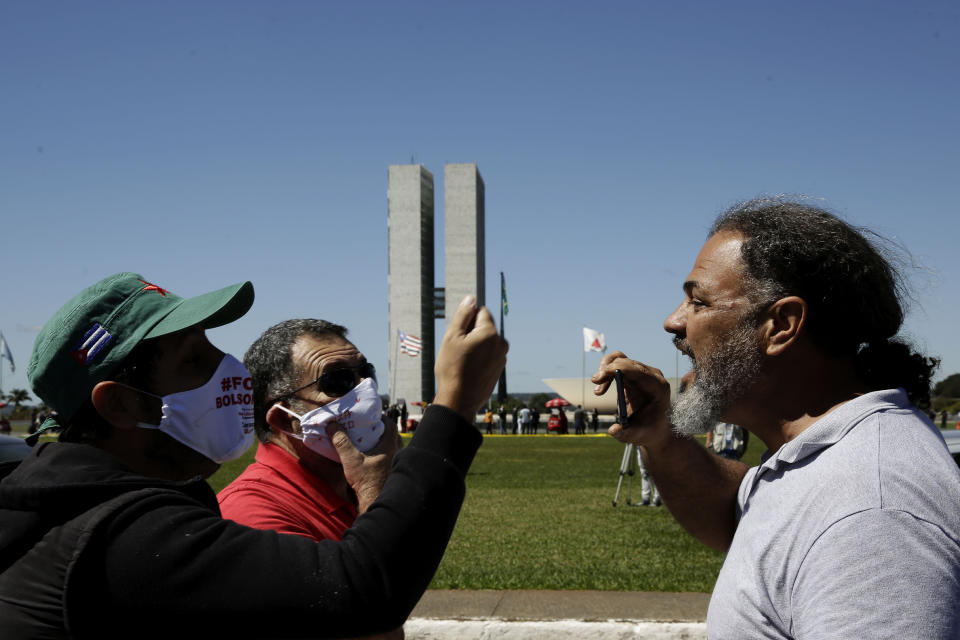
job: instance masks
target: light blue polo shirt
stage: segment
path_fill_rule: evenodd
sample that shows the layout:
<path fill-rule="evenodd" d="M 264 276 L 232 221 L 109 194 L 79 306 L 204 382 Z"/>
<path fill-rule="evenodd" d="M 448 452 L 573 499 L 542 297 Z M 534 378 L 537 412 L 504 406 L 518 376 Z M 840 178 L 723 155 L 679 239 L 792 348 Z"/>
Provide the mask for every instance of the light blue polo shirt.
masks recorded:
<path fill-rule="evenodd" d="M 860 396 L 830 412 L 747 473 L 740 487 L 737 507 L 738 527 L 715 586 L 708 611 L 707 626 L 709 639 L 786 638 L 890 638 L 960 639 L 960 473 L 936 427 L 909 402 L 903 390 L 883 390 Z"/>

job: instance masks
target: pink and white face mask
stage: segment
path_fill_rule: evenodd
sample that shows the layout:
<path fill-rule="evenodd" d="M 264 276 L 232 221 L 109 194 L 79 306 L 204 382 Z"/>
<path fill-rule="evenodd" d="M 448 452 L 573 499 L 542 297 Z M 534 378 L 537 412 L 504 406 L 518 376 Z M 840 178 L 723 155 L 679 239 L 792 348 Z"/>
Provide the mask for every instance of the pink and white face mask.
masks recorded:
<path fill-rule="evenodd" d="M 343 427 L 354 446 L 361 452 L 367 452 L 376 446 L 385 430 L 382 420 L 382 406 L 375 378 L 365 378 L 357 386 L 342 397 L 302 415 L 296 413 L 278 404 L 276 406 L 300 421 L 302 434 L 288 434 L 302 440 L 309 449 L 335 462 L 340 462 L 339 455 L 326 433 L 325 428 L 330 422 L 335 421 Z"/>

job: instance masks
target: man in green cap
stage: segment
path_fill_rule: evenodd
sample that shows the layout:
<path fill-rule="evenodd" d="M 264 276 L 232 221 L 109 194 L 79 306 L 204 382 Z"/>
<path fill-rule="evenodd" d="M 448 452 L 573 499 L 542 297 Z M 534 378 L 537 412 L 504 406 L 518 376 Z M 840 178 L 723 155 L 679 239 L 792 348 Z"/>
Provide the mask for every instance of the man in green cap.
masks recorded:
<path fill-rule="evenodd" d="M 438 392 L 412 442 L 395 456 L 387 476 L 393 438 L 365 454 L 358 451 L 338 424 L 326 429 L 357 492 L 379 492 L 379 497 L 338 542 L 316 543 L 305 538 L 251 529 L 221 518 L 214 493 L 204 480 L 224 461 L 240 456 L 253 441 L 251 379 L 243 365 L 211 344 L 203 331 L 239 319 L 254 302 L 249 281 L 186 300 L 136 274 L 120 273 L 103 280 L 70 299 L 44 327 L 36 341 L 28 372 L 35 393 L 58 413 L 44 428 L 60 427 L 60 442 L 41 442 L 19 466 L 0 468 L 0 563 L 0 637 L 162 637 L 216 633 L 231 637 L 342 637 L 381 632 L 401 625 L 431 580 L 453 528 L 464 494 L 463 479 L 481 440 L 471 420 L 489 394 L 505 362 L 507 343 L 498 336 L 490 314 L 467 297 L 449 325 L 436 361 Z"/>

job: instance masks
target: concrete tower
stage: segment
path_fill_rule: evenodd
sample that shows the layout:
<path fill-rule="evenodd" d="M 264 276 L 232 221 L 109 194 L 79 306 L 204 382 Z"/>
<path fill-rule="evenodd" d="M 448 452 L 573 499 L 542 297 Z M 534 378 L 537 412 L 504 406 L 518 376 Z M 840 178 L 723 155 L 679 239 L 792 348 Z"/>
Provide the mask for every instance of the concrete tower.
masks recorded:
<path fill-rule="evenodd" d="M 402 398 L 409 404 L 415 401 L 432 401 L 435 390 L 434 371 L 435 347 L 434 324 L 434 187 L 432 174 L 420 165 L 390 165 L 388 176 L 388 284 L 389 294 L 390 394 L 392 402 Z M 421 339 L 422 350 L 416 358 L 401 352 L 398 330 Z"/>
<path fill-rule="evenodd" d="M 466 294 L 475 294 L 479 306 L 485 305 L 485 187 L 476 165 L 472 163 L 445 164 L 444 177 L 445 205 L 445 318 L 452 318 L 458 305 Z"/>

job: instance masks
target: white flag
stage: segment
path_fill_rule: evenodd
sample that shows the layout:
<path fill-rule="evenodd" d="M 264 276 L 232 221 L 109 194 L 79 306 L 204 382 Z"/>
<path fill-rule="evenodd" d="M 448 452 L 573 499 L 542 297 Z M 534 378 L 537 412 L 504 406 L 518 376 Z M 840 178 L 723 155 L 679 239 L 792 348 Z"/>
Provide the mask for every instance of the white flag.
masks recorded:
<path fill-rule="evenodd" d="M 606 346 L 604 334 L 585 327 L 583 328 L 584 348 L 584 352 L 594 351 L 601 352 L 605 352 Z"/>
<path fill-rule="evenodd" d="M 15 372 L 15 366 L 12 354 L 6 341 L 1 332 L 0 334 L 0 358 L 6 358 L 10 364 L 11 372 Z"/>

